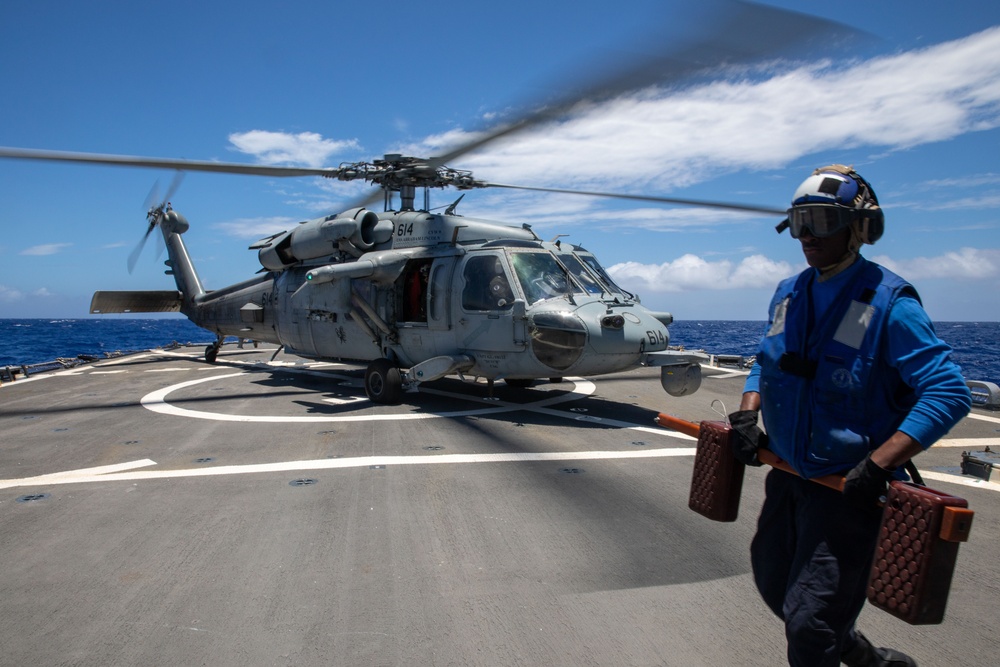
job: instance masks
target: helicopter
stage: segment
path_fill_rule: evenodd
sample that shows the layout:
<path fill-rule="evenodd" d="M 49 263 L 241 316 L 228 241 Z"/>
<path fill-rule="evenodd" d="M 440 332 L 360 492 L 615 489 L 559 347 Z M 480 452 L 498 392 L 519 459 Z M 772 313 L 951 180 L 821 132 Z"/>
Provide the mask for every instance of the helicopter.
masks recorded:
<path fill-rule="evenodd" d="M 678 81 L 710 72 L 722 64 L 771 57 L 795 38 L 807 41 L 832 30 L 829 22 L 747 3 L 737 3 L 741 12 L 719 33 L 596 82 L 513 121 L 476 134 L 472 140 L 437 157 L 422 158 L 395 153 L 367 162 L 353 162 L 330 168 L 302 168 L 9 148 L 0 148 L 1 158 L 41 160 L 284 177 L 319 176 L 345 181 L 363 180 L 381 190 L 336 213 L 312 219 L 253 243 L 262 269 L 252 278 L 211 291 L 203 286 L 183 239 L 190 222 L 165 199 L 148 209 L 146 232 L 130 259 L 130 267 L 154 229 L 161 234 L 168 253 L 166 273 L 174 278 L 175 289 L 154 291 L 97 291 L 92 298 L 90 313 L 179 312 L 217 337 L 205 350 L 205 360 L 213 364 L 227 336 L 273 343 L 302 358 L 365 364 L 364 389 L 371 402 L 393 405 L 422 384 L 450 375 L 486 379 L 491 390 L 498 379 L 513 387 L 529 387 L 535 380 L 608 374 L 643 366 L 659 367 L 661 386 L 671 396 L 685 396 L 699 389 L 704 354 L 669 349 L 672 314 L 645 309 L 638 297 L 617 285 L 593 252 L 557 237 L 545 242 L 526 223 L 519 226 L 462 216 L 457 210 L 464 193 L 441 213 L 431 211 L 429 190 L 451 188 L 461 191 L 492 187 L 567 193 L 729 209 L 784 216 L 784 209 L 674 198 L 491 183 L 446 165 L 472 150 L 557 117 L 579 105 L 666 80 Z M 762 29 L 747 42 L 746 24 L 753 19 Z M 781 33 L 782 39 L 763 39 L 763 30 Z M 416 207 L 417 192 L 423 191 L 423 207 Z M 371 208 L 381 195 L 382 211 Z"/>
<path fill-rule="evenodd" d="M 419 384 L 457 373 L 524 388 L 538 378 L 560 379 L 565 375 L 600 375 L 644 365 L 661 368 L 661 385 L 671 395 L 684 396 L 699 388 L 701 354 L 668 350 L 671 314 L 648 311 L 635 296 L 618 286 L 592 252 L 559 239 L 544 241 L 526 224 L 519 227 L 461 216 L 456 210 L 461 197 L 440 214 L 414 208 L 416 189 L 449 186 L 464 190 L 485 186 L 468 172 L 433 165 L 431 160 L 392 154 L 376 161 L 343 165 L 332 173 L 341 180 L 363 179 L 384 187 L 388 199 L 399 193 L 398 209 L 378 212 L 362 206 L 306 221 L 253 243 L 263 270 L 253 278 L 220 289 L 205 290 L 182 237 L 191 225 L 166 200 L 148 209 L 147 231 L 137 250 L 155 230 L 161 233 L 168 253 L 166 274 L 173 276 L 176 289 L 157 291 L 96 291 L 91 302 L 90 313 L 181 312 L 195 324 L 216 334 L 216 341 L 205 349 L 205 360 L 213 364 L 226 337 L 280 344 L 287 352 L 307 358 L 367 364 L 363 385 L 368 398 L 375 403 L 396 403 Z"/>

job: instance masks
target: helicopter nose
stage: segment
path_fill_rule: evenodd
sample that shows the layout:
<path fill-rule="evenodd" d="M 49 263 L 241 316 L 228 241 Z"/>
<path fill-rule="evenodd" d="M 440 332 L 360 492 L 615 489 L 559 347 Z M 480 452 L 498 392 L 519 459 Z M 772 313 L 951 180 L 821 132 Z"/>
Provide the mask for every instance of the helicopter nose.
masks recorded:
<path fill-rule="evenodd" d="M 565 371 L 571 367 L 582 372 L 606 372 L 623 369 L 639 362 L 641 354 L 666 350 L 670 337 L 663 322 L 647 311 L 633 309 L 611 311 L 602 304 L 595 303 L 586 305 L 573 311 L 560 310 L 536 312 L 531 314 L 530 338 L 532 351 L 537 360 L 555 371 Z"/>
<path fill-rule="evenodd" d="M 588 333 L 584 322 L 575 314 L 568 312 L 545 312 L 535 314 L 532 318 L 533 324 L 531 336 L 532 349 L 537 359 L 548 367 L 561 371 L 570 367 L 581 357 L 588 340 Z"/>

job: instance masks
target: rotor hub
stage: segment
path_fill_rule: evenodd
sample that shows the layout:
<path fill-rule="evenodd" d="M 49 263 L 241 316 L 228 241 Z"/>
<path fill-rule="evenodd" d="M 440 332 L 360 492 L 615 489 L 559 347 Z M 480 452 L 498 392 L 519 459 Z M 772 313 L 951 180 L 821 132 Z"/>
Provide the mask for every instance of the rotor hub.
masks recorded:
<path fill-rule="evenodd" d="M 453 187 L 460 190 L 488 187 L 486 182 L 475 179 L 470 171 L 452 169 L 438 162 L 435 158 L 424 158 L 405 156 L 398 154 L 387 154 L 384 158 L 370 162 L 362 162 L 343 164 L 337 169 L 330 172 L 329 177 L 344 181 L 349 181 L 361 179 L 379 186 L 388 192 L 401 192 L 404 209 L 412 209 L 415 188 L 444 188 Z"/>

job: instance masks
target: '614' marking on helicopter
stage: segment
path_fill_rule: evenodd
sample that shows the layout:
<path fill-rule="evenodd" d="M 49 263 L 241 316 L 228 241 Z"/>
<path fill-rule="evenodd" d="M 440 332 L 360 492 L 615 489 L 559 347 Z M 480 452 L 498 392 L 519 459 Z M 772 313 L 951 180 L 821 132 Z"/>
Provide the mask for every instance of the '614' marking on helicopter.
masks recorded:
<path fill-rule="evenodd" d="M 401 222 L 396 225 L 394 247 L 398 248 L 411 247 L 426 244 L 440 243 L 443 237 L 439 230 L 431 230 L 425 225 L 419 225 L 415 226 L 413 222 Z"/>
<path fill-rule="evenodd" d="M 663 345 L 668 342 L 662 331 L 658 330 L 647 330 L 646 334 L 649 341 L 652 345 Z"/>

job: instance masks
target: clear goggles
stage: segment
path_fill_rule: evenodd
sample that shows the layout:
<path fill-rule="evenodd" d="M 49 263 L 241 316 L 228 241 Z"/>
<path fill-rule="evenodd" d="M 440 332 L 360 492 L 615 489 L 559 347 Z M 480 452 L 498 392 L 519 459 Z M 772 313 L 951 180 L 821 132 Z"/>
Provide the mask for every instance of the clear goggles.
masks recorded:
<path fill-rule="evenodd" d="M 806 230 L 812 236 L 819 238 L 832 236 L 851 224 L 856 219 L 856 210 L 837 206 L 818 204 L 816 205 L 803 205 L 790 208 L 787 212 L 788 217 L 787 221 L 791 236 L 796 239 L 801 237 Z"/>

